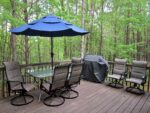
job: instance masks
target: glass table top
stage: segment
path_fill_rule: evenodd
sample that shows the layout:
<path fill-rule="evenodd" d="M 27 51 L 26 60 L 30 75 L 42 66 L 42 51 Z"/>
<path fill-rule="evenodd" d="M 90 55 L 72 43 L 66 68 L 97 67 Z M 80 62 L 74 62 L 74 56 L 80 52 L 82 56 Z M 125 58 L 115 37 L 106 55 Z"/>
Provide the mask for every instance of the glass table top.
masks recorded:
<path fill-rule="evenodd" d="M 32 76 L 39 78 L 41 78 L 53 76 L 53 70 L 51 69 L 45 69 L 43 70 L 29 70 L 27 73 Z"/>

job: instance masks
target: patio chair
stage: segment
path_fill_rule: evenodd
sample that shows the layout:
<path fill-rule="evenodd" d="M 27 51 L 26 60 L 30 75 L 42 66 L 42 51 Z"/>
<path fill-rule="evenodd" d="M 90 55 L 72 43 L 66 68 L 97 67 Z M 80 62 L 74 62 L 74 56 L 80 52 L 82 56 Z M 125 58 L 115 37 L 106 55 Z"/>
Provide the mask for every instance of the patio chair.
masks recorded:
<path fill-rule="evenodd" d="M 73 88 L 79 84 L 80 84 L 81 75 L 82 69 L 82 67 L 83 63 L 75 63 L 77 64 L 72 64 L 71 67 L 71 72 L 69 76 L 69 78 L 66 82 L 65 88 L 66 88 L 61 94 L 61 96 L 67 99 L 70 99 L 77 98 L 79 94 L 77 91 L 73 90 Z"/>
<path fill-rule="evenodd" d="M 115 60 L 113 69 L 112 74 L 110 74 L 106 77 L 110 80 L 109 81 L 111 80 L 112 81 L 108 84 L 111 86 L 117 88 L 122 88 L 124 83 L 124 79 L 125 79 L 127 75 L 126 72 L 126 66 L 127 60 L 125 59 L 120 59 L 116 58 Z M 122 80 L 122 84 L 121 82 Z"/>
<path fill-rule="evenodd" d="M 130 87 L 127 87 L 126 90 L 127 91 L 134 93 L 140 94 L 144 94 L 145 93 L 144 90 L 144 85 L 146 82 L 146 74 L 147 62 L 145 61 L 138 61 L 134 60 L 132 64 L 131 71 L 129 75 L 129 78 L 125 79 L 127 80 L 125 81 L 130 83 Z M 141 84 L 143 87 L 143 89 L 140 89 Z"/>
<path fill-rule="evenodd" d="M 65 87 L 65 82 L 67 79 L 67 78 L 69 71 L 69 65 L 61 65 L 54 68 L 54 73 L 52 79 L 52 81 L 51 82 L 47 81 L 44 82 L 46 83 L 42 83 L 41 88 L 44 92 L 46 92 L 49 96 L 45 98 L 43 102 L 45 105 L 53 107 L 62 105 L 65 101 L 65 99 L 64 98 L 60 96 L 61 89 Z"/>
<path fill-rule="evenodd" d="M 21 75 L 21 68 L 18 62 L 4 62 L 4 65 L 6 69 L 6 77 L 7 81 L 6 79 L 8 85 L 8 89 L 9 95 L 11 91 L 16 93 L 18 94 L 19 92 L 19 95 L 17 95 L 11 99 L 11 104 L 16 106 L 20 106 L 25 105 L 31 103 L 34 99 L 35 98 L 31 95 L 27 94 L 27 92 L 28 92 L 35 88 L 33 84 L 25 83 L 25 81 L 24 81 L 22 76 Z"/>
<path fill-rule="evenodd" d="M 71 63 L 81 63 L 82 62 L 82 58 L 72 57 L 72 59 Z"/>
<path fill-rule="evenodd" d="M 71 67 L 72 64 L 76 64 L 83 63 L 83 59 L 79 57 L 72 57 L 72 59 L 70 65 L 69 72 L 68 79 L 69 79 L 71 72 L 71 71 L 72 65 Z"/>

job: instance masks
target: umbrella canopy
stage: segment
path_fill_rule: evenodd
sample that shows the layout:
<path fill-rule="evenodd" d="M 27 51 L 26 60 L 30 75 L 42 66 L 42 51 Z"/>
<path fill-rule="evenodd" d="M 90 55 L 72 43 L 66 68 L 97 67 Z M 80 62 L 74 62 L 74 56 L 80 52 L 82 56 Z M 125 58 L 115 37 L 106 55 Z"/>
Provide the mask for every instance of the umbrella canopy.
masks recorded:
<path fill-rule="evenodd" d="M 37 36 L 52 37 L 69 36 L 71 36 L 84 35 L 88 33 L 87 31 L 76 26 L 74 26 L 74 25 L 59 18 L 50 14 L 50 15 L 43 17 L 40 19 L 33 21 L 29 23 L 16 28 L 10 30 L 10 32 L 11 32 L 17 35 L 22 35 L 33 36 Z"/>
<path fill-rule="evenodd" d="M 50 15 L 40 18 L 42 19 L 35 20 L 29 23 L 18 27 L 10 30 L 13 34 L 20 35 L 32 36 L 36 36 L 51 37 L 51 55 L 52 69 L 53 67 L 53 54 L 54 56 L 53 51 L 53 37 L 67 36 L 71 36 L 84 35 L 88 33 L 87 31 L 74 25 L 51 14 Z"/>

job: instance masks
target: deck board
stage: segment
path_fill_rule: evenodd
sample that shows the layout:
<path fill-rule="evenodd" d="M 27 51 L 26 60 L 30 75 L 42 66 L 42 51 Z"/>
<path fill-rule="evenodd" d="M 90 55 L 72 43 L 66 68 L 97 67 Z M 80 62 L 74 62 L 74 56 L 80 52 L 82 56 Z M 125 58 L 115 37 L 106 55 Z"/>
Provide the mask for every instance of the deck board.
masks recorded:
<path fill-rule="evenodd" d="M 142 97 L 143 96 L 137 96 L 139 95 L 135 96 L 133 100 L 126 110 L 125 109 L 123 113 L 131 113 L 132 111 L 138 103 Z"/>
<path fill-rule="evenodd" d="M 28 105 L 22 106 L 16 107 L 18 106 L 12 106 L 9 102 L 9 98 L 5 99 L 0 101 L 0 113 L 50 113 L 48 112 L 53 113 L 150 113 L 150 97 L 149 93 L 147 93 L 144 95 L 137 95 L 127 92 L 123 89 L 118 89 L 112 88 L 103 84 L 94 83 L 86 81 L 81 81 L 81 83 L 76 89 L 79 93 L 79 97 L 75 99 L 66 100 L 64 104 L 58 107 L 50 107 L 46 106 L 41 102 L 43 101 L 38 102 L 38 97 L 39 91 L 36 91 L 32 92 L 32 94 L 35 98 L 35 99 L 32 103 Z M 42 99 L 48 95 L 43 92 Z"/>
<path fill-rule="evenodd" d="M 90 112 L 88 113 L 96 113 L 101 111 L 102 113 L 103 108 L 108 107 L 110 103 L 110 102 L 114 102 L 116 97 L 117 97 L 122 93 L 120 91 L 122 90 L 119 91 L 118 89 L 118 92 L 112 91 L 110 88 L 110 91 L 105 95 L 102 96 L 106 97 L 99 100 L 101 101 L 97 103 L 95 108 L 94 109 L 90 109 Z M 103 100 L 102 101 L 102 99 L 103 99 Z"/>
<path fill-rule="evenodd" d="M 134 102 L 135 96 L 131 95 L 130 95 L 128 100 L 123 103 L 118 110 L 114 111 L 117 113 L 122 113 L 126 111 L 132 104 L 133 100 Z"/>
<path fill-rule="evenodd" d="M 132 113 L 136 113 L 140 112 L 146 101 L 148 101 L 149 94 L 145 94 L 140 100 L 135 107 L 132 112 Z"/>
<path fill-rule="evenodd" d="M 123 96 L 120 100 L 119 98 L 119 102 L 115 103 L 112 104 L 111 102 L 112 107 L 108 109 L 107 113 L 115 113 L 115 111 L 117 111 L 121 106 L 122 105 L 129 99 L 129 95 L 124 94 L 126 95 L 124 96 L 123 94 Z"/>

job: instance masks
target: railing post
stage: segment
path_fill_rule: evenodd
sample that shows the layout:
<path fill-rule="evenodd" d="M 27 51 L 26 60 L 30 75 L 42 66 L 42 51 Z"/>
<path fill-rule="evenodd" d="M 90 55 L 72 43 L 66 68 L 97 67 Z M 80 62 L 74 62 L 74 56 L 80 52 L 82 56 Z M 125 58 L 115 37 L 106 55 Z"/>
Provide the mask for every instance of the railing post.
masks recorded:
<path fill-rule="evenodd" d="M 147 91 L 149 92 L 150 79 L 150 68 L 148 66 L 148 84 Z"/>
<path fill-rule="evenodd" d="M 2 97 L 5 98 L 5 87 L 4 74 L 4 70 L 2 70 Z"/>

